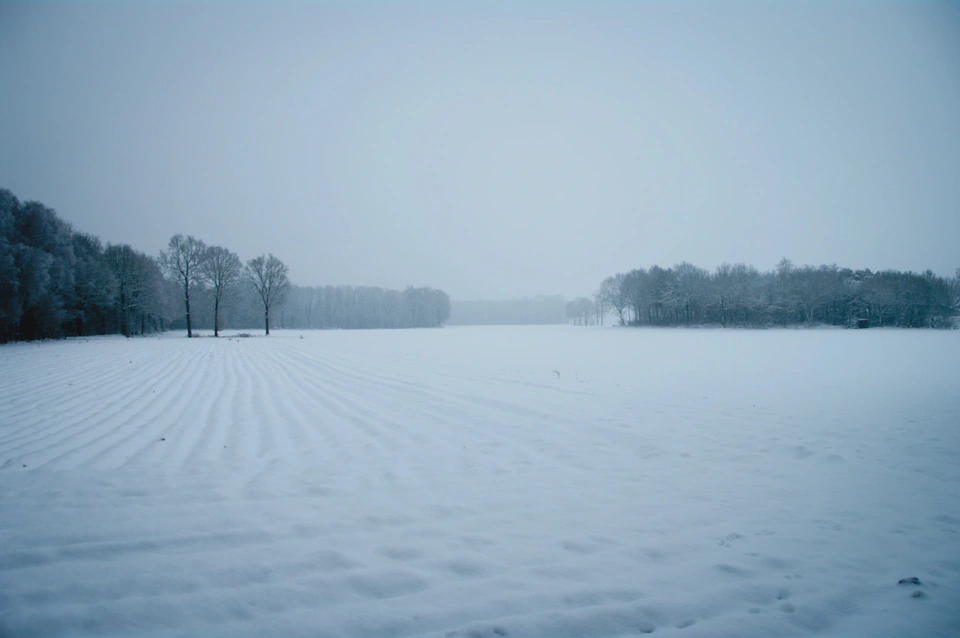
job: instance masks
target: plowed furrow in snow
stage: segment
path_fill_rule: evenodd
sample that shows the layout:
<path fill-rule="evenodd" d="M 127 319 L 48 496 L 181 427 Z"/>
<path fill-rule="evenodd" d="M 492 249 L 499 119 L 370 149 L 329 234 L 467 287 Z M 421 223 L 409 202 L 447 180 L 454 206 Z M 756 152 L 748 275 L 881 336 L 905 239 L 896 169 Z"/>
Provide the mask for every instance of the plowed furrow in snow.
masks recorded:
<path fill-rule="evenodd" d="M 71 367 L 72 362 L 81 356 L 80 351 L 71 349 L 72 357 L 63 361 L 58 369 L 49 373 L 42 387 L 55 388 L 56 395 L 35 400 L 18 414 L 9 412 L 3 417 L 11 420 L 6 423 L 20 423 L 22 427 L 12 427 L 0 440 L 0 448 L 19 443 L 26 439 L 51 436 L 79 422 L 89 422 L 91 416 L 98 419 L 110 415 L 103 413 L 113 409 L 123 409 L 140 395 L 134 394 L 113 392 L 114 389 L 129 389 L 133 380 L 140 388 L 148 387 L 153 378 L 169 373 L 176 368 L 178 363 L 176 356 L 169 362 L 134 367 L 114 360 L 102 364 L 103 373 L 97 377 L 97 383 L 83 390 L 70 387 L 68 380 L 73 374 Z M 91 396 L 103 395 L 106 388 L 111 391 L 106 395 L 112 398 L 105 402 L 91 402 Z"/>
<path fill-rule="evenodd" d="M 93 426 L 75 436 L 70 447 L 57 455 L 44 461 L 56 468 L 83 467 L 90 463 L 96 464 L 102 454 L 118 453 L 122 456 L 134 453 L 139 441 L 141 446 L 165 442 L 153 437 L 157 429 L 175 437 L 176 426 L 185 427 L 185 416 L 193 411 L 194 398 L 191 386 L 184 382 L 195 375 L 209 372 L 212 366 L 208 358 L 183 357 L 179 374 L 177 368 L 167 370 L 172 379 L 157 399 L 152 400 L 154 383 L 162 378 L 159 371 L 129 378 L 119 384 L 117 392 L 131 398 L 110 410 L 109 415 L 88 415 Z M 160 407 L 159 416 L 150 421 L 145 418 L 145 410 L 152 406 Z M 169 397 L 174 397 L 174 402 L 164 401 Z"/>
<path fill-rule="evenodd" d="M 388 376 L 371 369 L 367 373 L 355 366 L 342 369 L 315 356 L 297 351 L 290 353 L 293 359 L 301 361 L 301 369 L 308 374 L 321 373 L 328 387 L 338 390 L 337 397 L 362 396 L 375 407 L 390 404 L 388 408 L 379 408 L 380 416 L 367 419 L 390 424 L 389 412 L 399 408 L 405 409 L 408 423 L 410 416 L 418 415 L 419 433 L 406 426 L 406 436 L 415 439 L 433 431 L 442 437 L 448 448 L 452 442 L 476 444 L 476 437 L 488 442 L 483 446 L 490 450 L 489 462 L 495 464 L 503 460 L 510 464 L 519 459 L 522 467 L 549 464 L 565 470 L 585 468 L 574 463 L 575 450 L 556 450 L 563 442 L 562 426 L 576 429 L 581 438 L 590 421 L 571 413 L 535 411 L 497 399 L 498 390 L 513 391 L 508 384 L 494 385 L 483 395 L 466 395 L 452 388 L 464 385 L 461 378 L 450 376 L 438 379 L 436 386 L 409 382 L 404 378 L 423 378 L 422 373 L 414 367 Z M 533 433 L 508 425 L 515 421 L 518 413 L 535 417 L 553 429 L 551 438 L 531 438 Z M 441 385 L 444 381 L 450 386 L 446 389 Z"/>
<path fill-rule="evenodd" d="M 35 412 L 37 406 L 49 406 L 55 410 L 54 417 L 70 413 L 75 406 L 86 403 L 90 395 L 114 384 L 131 374 L 166 366 L 169 354 L 157 340 L 107 338 L 88 343 L 71 342 L 61 350 L 62 356 L 55 356 L 57 351 L 50 348 L 55 344 L 46 344 L 35 352 L 25 351 L 16 360 L 23 363 L 13 363 L 14 372 L 8 375 L 13 382 L 0 397 L 0 423 L 13 423 Z M 9 402 L 8 409 L 4 409 L 4 396 Z"/>
<path fill-rule="evenodd" d="M 156 379 L 165 379 L 164 375 L 177 367 L 175 359 L 165 368 L 144 368 L 126 376 L 118 375 L 106 394 L 107 399 L 99 401 L 87 399 L 85 403 L 80 403 L 70 412 L 55 410 L 52 415 L 47 411 L 51 406 L 38 406 L 30 418 L 24 418 L 19 437 L 12 437 L 0 445 L 0 454 L 7 458 L 17 457 L 29 460 L 36 464 L 45 463 L 101 437 L 107 432 L 129 426 L 127 419 L 134 412 L 150 401 Z M 103 388 L 94 396 L 104 396 Z"/>

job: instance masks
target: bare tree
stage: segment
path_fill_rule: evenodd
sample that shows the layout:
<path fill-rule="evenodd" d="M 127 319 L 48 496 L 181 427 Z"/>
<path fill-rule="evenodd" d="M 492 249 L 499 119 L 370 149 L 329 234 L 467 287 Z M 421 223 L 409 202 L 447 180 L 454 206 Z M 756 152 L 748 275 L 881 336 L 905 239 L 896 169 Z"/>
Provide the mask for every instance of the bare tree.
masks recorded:
<path fill-rule="evenodd" d="M 596 325 L 602 326 L 604 318 L 609 306 L 608 305 L 605 297 L 602 293 L 602 290 L 599 289 L 593 294 L 592 298 L 593 306 L 596 317 Z"/>
<path fill-rule="evenodd" d="M 598 305 L 602 305 L 604 313 L 609 307 L 616 311 L 621 325 L 625 324 L 623 313 L 629 302 L 626 296 L 625 289 L 623 282 L 625 276 L 621 272 L 616 275 L 604 279 L 597 294 L 597 299 Z"/>
<path fill-rule="evenodd" d="M 574 325 L 581 326 L 586 326 L 591 325 L 590 323 L 596 312 L 595 304 L 594 300 L 584 297 L 580 297 L 566 304 L 566 315 L 568 319 L 573 319 Z"/>
<path fill-rule="evenodd" d="M 200 282 L 200 266 L 204 261 L 206 253 L 206 247 L 203 241 L 190 236 L 185 237 L 181 234 L 176 234 L 170 239 L 167 250 L 160 253 L 159 262 L 166 275 L 176 281 L 183 289 L 188 337 L 192 337 L 192 331 L 190 307 L 190 291 L 193 286 Z"/>
<path fill-rule="evenodd" d="M 643 310 L 647 307 L 647 314 L 652 318 L 652 310 L 649 303 L 651 283 L 650 273 L 641 268 L 632 270 L 624 274 L 622 280 L 618 275 L 620 293 L 626 302 L 626 306 L 633 311 L 633 322 L 639 324 L 642 319 Z"/>
<path fill-rule="evenodd" d="M 280 260 L 270 253 L 268 256 L 261 255 L 248 261 L 246 267 L 247 276 L 259 295 L 264 307 L 265 334 L 269 336 L 269 314 L 271 306 L 278 304 L 282 304 L 290 287 L 288 276 L 288 267 Z"/>
<path fill-rule="evenodd" d="M 243 270 L 243 266 L 238 256 L 230 250 L 220 246 L 212 246 L 207 248 L 205 258 L 199 268 L 201 275 L 213 290 L 214 302 L 214 327 L 215 337 L 218 337 L 219 319 L 219 310 L 225 294 L 240 281 Z"/>

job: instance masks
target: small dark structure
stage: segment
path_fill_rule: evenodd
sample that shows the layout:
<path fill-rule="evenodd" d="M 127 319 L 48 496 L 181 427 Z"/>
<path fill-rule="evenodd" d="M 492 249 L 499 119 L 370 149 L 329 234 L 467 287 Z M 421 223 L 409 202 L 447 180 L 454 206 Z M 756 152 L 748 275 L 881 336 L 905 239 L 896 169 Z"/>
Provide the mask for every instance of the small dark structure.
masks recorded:
<path fill-rule="evenodd" d="M 870 327 L 869 319 L 856 319 L 856 329 L 866 329 Z"/>

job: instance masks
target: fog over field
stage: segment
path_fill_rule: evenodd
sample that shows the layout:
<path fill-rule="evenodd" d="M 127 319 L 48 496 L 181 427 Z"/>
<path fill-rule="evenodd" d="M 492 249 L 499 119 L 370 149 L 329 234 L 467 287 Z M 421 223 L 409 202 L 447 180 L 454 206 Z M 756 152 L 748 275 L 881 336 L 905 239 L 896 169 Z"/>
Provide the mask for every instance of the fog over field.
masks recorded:
<path fill-rule="evenodd" d="M 288 263 L 294 282 L 302 285 L 433 286 L 460 300 L 591 294 L 604 277 L 633 268 L 690 262 L 711 270 L 725 261 L 772 269 L 783 256 L 801 264 L 955 273 L 960 220 L 960 7 L 953 2 L 811 3 L 705 2 L 419 3 L 213 3 L 207 2 L 33 3 L 0 1 L 0 187 L 52 207 L 81 230 L 154 256 L 176 232 L 229 248 L 245 259 L 270 251 Z"/>

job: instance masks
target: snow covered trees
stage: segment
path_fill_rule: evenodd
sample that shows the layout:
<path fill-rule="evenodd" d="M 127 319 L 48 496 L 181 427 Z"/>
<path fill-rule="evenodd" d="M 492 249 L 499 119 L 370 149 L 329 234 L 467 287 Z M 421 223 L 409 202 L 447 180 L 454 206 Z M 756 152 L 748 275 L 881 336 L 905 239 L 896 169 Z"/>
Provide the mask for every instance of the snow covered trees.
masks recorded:
<path fill-rule="evenodd" d="M 872 325 L 910 327 L 949 327 L 960 310 L 958 295 L 960 276 L 953 280 L 940 277 L 929 271 L 918 274 L 913 272 L 853 270 L 832 265 L 798 267 L 783 258 L 773 271 L 764 273 L 744 264 L 723 264 L 711 273 L 685 262 L 667 269 L 652 265 L 648 270 L 638 269 L 603 280 L 598 294 L 621 318 L 622 323 L 653 325 L 787 326 L 805 324 L 850 325 L 857 319 L 868 319 Z"/>
<path fill-rule="evenodd" d="M 261 255 L 248 261 L 246 267 L 246 274 L 248 279 L 254 287 L 263 305 L 264 315 L 265 334 L 269 336 L 269 318 L 271 306 L 282 304 L 290 288 L 287 266 L 272 254 L 267 255 Z"/>
<path fill-rule="evenodd" d="M 20 202 L 10 190 L 0 189 L 0 341 L 56 338 L 65 336 L 120 333 L 129 336 L 156 330 L 185 327 L 190 338 L 197 327 L 212 328 L 216 336 L 225 323 L 235 328 L 250 328 L 262 321 L 268 335 L 271 311 L 284 311 L 289 290 L 294 292 L 287 312 L 288 326 L 302 328 L 381 328 L 432 327 L 444 325 L 451 313 L 451 302 L 446 292 L 421 286 L 400 291 L 369 287 L 295 287 L 289 282 L 287 265 L 273 255 L 261 255 L 244 264 L 235 253 L 221 246 L 208 246 L 198 238 L 176 234 L 155 259 L 126 244 L 103 244 L 97 237 L 76 231 L 52 210 L 37 202 Z"/>
<path fill-rule="evenodd" d="M 16 339 L 26 340 L 118 332 L 125 334 L 142 333 L 159 320 L 165 294 L 158 266 L 154 259 L 127 246 L 109 246 L 105 249 L 96 237 L 74 230 L 52 210 L 37 202 L 20 203 L 10 191 L 0 189 L 0 342 Z"/>
<path fill-rule="evenodd" d="M 16 330 L 21 312 L 19 301 L 19 270 L 16 265 L 15 252 L 14 211 L 19 205 L 18 199 L 9 191 L 0 189 L 0 344 L 16 337 Z"/>
<path fill-rule="evenodd" d="M 19 303 L 21 310 L 19 321 L 19 331 L 21 338 L 31 339 L 57 336 L 62 324 L 69 318 L 68 305 L 69 297 L 74 287 L 74 269 L 75 261 L 72 246 L 70 227 L 56 216 L 54 211 L 37 202 L 25 202 L 14 210 L 14 230 L 18 244 L 14 253 L 16 267 L 19 272 Z"/>
<path fill-rule="evenodd" d="M 59 219 L 55 212 L 38 202 L 20 202 L 8 191 L 0 189 L 0 341 L 57 337 L 64 333 L 75 316 L 75 286 L 76 262 L 73 243 L 73 232 L 68 224 Z"/>
<path fill-rule="evenodd" d="M 106 333 L 108 321 L 112 320 L 112 313 L 115 291 L 115 278 L 109 267 L 100 240 L 94 236 L 83 233 L 75 232 L 73 236 L 73 250 L 75 257 L 75 287 L 72 312 L 74 323 L 74 334 L 81 335 L 97 332 Z"/>
<path fill-rule="evenodd" d="M 125 244 L 123 245 L 108 245 L 104 252 L 104 258 L 109 270 L 113 276 L 117 314 L 121 335 L 130 336 L 134 331 L 133 325 L 145 323 L 145 301 L 150 293 L 149 289 L 153 284 L 150 271 L 151 267 L 156 268 L 156 262 Z"/>

